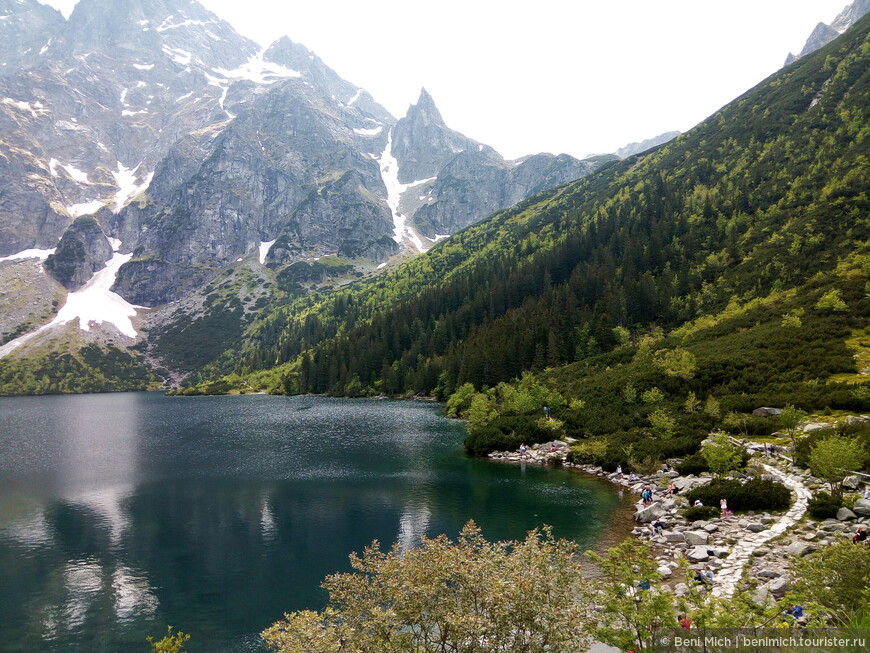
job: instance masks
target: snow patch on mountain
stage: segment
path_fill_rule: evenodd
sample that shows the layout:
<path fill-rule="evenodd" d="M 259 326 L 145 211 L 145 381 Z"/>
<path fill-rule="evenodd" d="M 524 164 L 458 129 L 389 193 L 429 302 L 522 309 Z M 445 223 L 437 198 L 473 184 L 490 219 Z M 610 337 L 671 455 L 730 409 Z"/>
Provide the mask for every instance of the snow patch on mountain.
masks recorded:
<path fill-rule="evenodd" d="M 269 251 L 276 241 L 275 239 L 271 241 L 265 241 L 260 243 L 259 248 L 259 261 L 261 265 L 264 265 L 266 261 L 266 257 Z"/>
<path fill-rule="evenodd" d="M 229 80 L 247 80 L 262 85 L 270 85 L 282 79 L 301 77 L 301 73 L 281 65 L 263 60 L 264 50 L 261 50 L 258 54 L 251 57 L 246 63 L 235 69 L 231 70 L 216 68 L 211 70 Z"/>
<path fill-rule="evenodd" d="M 48 256 L 55 253 L 56 248 L 52 248 L 50 249 L 29 249 L 10 255 L 4 257 L 0 257 L 0 262 L 36 258 L 44 261 Z"/>
<path fill-rule="evenodd" d="M 374 136 L 380 134 L 383 130 L 383 126 L 379 126 L 379 127 L 371 129 L 355 128 L 352 130 L 357 134 L 367 136 Z"/>
<path fill-rule="evenodd" d="M 61 167 L 76 181 L 80 183 L 87 184 L 91 183 L 89 180 L 87 173 L 80 170 L 69 164 L 63 165 L 62 163 Z"/>
<path fill-rule="evenodd" d="M 161 32 L 173 29 L 190 26 L 204 26 L 210 24 L 217 24 L 217 21 L 212 20 L 208 21 L 197 21 L 188 19 L 176 24 L 167 24 L 175 17 L 171 15 L 164 20 L 163 24 L 155 28 L 156 31 Z"/>
<path fill-rule="evenodd" d="M 68 214 L 75 218 L 94 213 L 104 206 L 104 202 L 100 199 L 96 199 L 91 201 L 72 205 L 66 207 Z"/>
<path fill-rule="evenodd" d="M 77 318 L 82 331 L 89 331 L 92 324 L 112 323 L 122 335 L 132 338 L 136 337 L 137 333 L 130 320 L 137 315 L 137 308 L 110 290 L 115 281 L 120 267 L 132 258 L 132 254 L 121 254 L 116 251 L 105 267 L 94 274 L 90 281 L 81 289 L 68 295 L 67 302 L 48 326 L 65 324 Z"/>
<path fill-rule="evenodd" d="M 33 118 L 37 118 L 51 112 L 39 102 L 30 102 L 15 100 L 11 98 L 3 98 L 2 103 L 20 110 L 29 112 Z"/>
<path fill-rule="evenodd" d="M 164 45 L 161 50 L 174 61 L 174 62 L 184 66 L 190 65 L 192 59 L 192 55 L 190 52 L 177 48 L 173 48 L 167 45 Z"/>
<path fill-rule="evenodd" d="M 407 184 L 401 184 L 398 179 L 399 171 L 398 162 L 392 153 L 392 129 L 389 134 L 385 149 L 378 161 L 381 175 L 387 190 L 388 197 L 387 202 L 390 209 L 394 224 L 394 240 L 401 245 L 405 240 L 409 241 L 418 252 L 425 253 L 426 249 L 417 233 L 407 222 L 407 216 L 401 213 L 399 209 L 403 193 L 410 188 L 433 180 L 434 178 L 415 181 Z"/>
<path fill-rule="evenodd" d="M 131 318 L 136 316 L 138 307 L 129 303 L 110 289 L 115 282 L 120 267 L 131 259 L 133 255 L 117 253 L 121 243 L 116 239 L 110 239 L 115 252 L 104 268 L 96 272 L 86 285 L 79 290 L 68 294 L 66 302 L 52 321 L 36 330 L 11 341 L 0 348 L 0 358 L 4 357 L 42 332 L 56 326 L 64 325 L 78 318 L 81 331 L 90 331 L 91 326 L 106 323 L 111 324 L 123 335 L 134 339 L 138 335 L 132 324 Z"/>
<path fill-rule="evenodd" d="M 136 183 L 137 177 L 136 173 L 141 165 L 141 163 L 134 168 L 130 169 L 125 167 L 122 163 L 118 162 L 118 170 L 112 173 L 119 188 L 115 196 L 115 212 L 119 212 L 131 199 L 148 188 L 153 178 L 153 172 L 146 176 L 145 180 L 140 184 Z"/>

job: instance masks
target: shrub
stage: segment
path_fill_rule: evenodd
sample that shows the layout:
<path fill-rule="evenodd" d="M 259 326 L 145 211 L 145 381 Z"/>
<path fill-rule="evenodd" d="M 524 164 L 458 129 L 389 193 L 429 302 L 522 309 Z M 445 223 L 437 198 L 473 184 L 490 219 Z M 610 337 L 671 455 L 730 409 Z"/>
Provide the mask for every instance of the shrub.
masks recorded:
<path fill-rule="evenodd" d="M 690 491 L 686 496 L 690 503 L 699 500 L 706 506 L 718 506 L 720 499 L 724 498 L 728 503 L 729 509 L 737 511 L 760 510 L 785 510 L 790 504 L 791 494 L 789 489 L 784 485 L 774 481 L 758 479 L 753 479 L 745 483 L 730 479 L 728 480 L 716 480 Z"/>
<path fill-rule="evenodd" d="M 691 523 L 697 520 L 705 520 L 720 516 L 720 511 L 718 507 L 710 506 L 704 505 L 706 506 L 692 506 L 684 510 L 683 514 L 686 520 Z"/>
<path fill-rule="evenodd" d="M 697 453 L 687 457 L 675 467 L 676 471 L 682 476 L 695 475 L 699 475 L 702 473 L 711 471 L 707 462 L 701 452 Z M 749 453 L 743 450 L 741 463 L 739 468 L 746 467 L 751 457 Z"/>
<path fill-rule="evenodd" d="M 836 517 L 837 511 L 841 508 L 843 504 L 842 500 L 831 496 L 829 493 L 822 491 L 814 495 L 808 504 L 808 511 L 811 517 L 818 520 L 822 520 Z"/>
<path fill-rule="evenodd" d="M 548 428 L 542 428 L 540 421 L 534 417 L 524 416 L 501 416 L 492 418 L 491 423 L 479 425 L 472 424 L 469 428 L 469 434 L 465 439 L 464 446 L 467 454 L 477 456 L 484 456 L 493 451 L 508 451 L 517 449 L 522 442 L 530 444 L 546 442 L 554 439 L 553 431 Z"/>
<path fill-rule="evenodd" d="M 676 470 L 681 476 L 698 475 L 705 472 L 709 472 L 710 470 L 706 460 L 701 453 L 696 453 L 686 458 L 676 466 Z"/>

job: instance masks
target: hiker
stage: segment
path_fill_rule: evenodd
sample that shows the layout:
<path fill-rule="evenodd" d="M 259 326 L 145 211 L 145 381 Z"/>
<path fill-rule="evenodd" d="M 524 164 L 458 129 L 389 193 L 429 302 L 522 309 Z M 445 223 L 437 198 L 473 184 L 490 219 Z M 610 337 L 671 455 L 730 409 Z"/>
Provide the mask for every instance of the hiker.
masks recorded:
<path fill-rule="evenodd" d="M 655 535 L 660 535 L 664 528 L 664 524 L 659 520 L 654 520 L 649 526 L 651 532 Z"/>
<path fill-rule="evenodd" d="M 720 507 L 721 515 L 723 518 L 727 516 L 728 512 L 727 500 L 723 497 L 720 501 Z"/>
<path fill-rule="evenodd" d="M 525 443 L 521 443 L 521 444 L 519 448 L 519 452 L 521 457 L 525 457 L 527 450 Z"/>
<path fill-rule="evenodd" d="M 676 486 L 672 481 L 668 486 L 666 490 L 666 494 L 668 495 L 672 495 L 677 494 L 677 490 Z"/>
<path fill-rule="evenodd" d="M 652 491 L 650 487 L 646 486 L 643 490 L 641 496 L 644 507 L 652 503 Z"/>
<path fill-rule="evenodd" d="M 678 615 L 678 624 L 680 628 L 687 629 L 691 629 L 692 625 L 692 620 L 688 616 L 682 615 Z"/>
<path fill-rule="evenodd" d="M 856 544 L 867 541 L 868 534 L 865 528 L 862 526 L 857 528 L 857 532 L 853 535 L 852 540 L 853 543 Z"/>
<path fill-rule="evenodd" d="M 694 577 L 696 584 L 707 585 L 712 585 L 714 576 L 710 566 L 706 566 L 703 571 L 699 569 L 696 573 Z"/>
<path fill-rule="evenodd" d="M 863 499 L 866 500 L 870 500 L 870 485 L 868 485 L 865 489 L 863 495 Z"/>
<path fill-rule="evenodd" d="M 621 480 L 623 477 L 623 471 L 621 465 L 618 465 L 616 469 L 616 478 Z"/>

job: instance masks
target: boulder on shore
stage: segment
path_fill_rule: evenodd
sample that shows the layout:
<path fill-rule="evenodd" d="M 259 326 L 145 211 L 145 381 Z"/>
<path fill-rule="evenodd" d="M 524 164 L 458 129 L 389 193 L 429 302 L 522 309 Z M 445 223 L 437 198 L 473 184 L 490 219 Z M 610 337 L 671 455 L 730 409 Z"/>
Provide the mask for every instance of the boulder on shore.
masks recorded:
<path fill-rule="evenodd" d="M 634 514 L 634 520 L 642 523 L 649 523 L 661 517 L 665 514 L 658 502 L 655 502 L 647 506 L 641 508 Z"/>

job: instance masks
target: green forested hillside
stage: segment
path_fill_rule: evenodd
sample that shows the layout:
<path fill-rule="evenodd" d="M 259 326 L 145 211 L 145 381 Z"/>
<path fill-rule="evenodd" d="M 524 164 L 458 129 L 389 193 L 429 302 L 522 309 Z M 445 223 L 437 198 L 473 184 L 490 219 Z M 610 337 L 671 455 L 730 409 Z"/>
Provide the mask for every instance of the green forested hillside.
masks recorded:
<path fill-rule="evenodd" d="M 683 136 L 656 151 L 619 162 L 573 184 L 529 200 L 459 234 L 392 273 L 330 294 L 303 298 L 250 330 L 236 372 L 276 383 L 285 393 L 384 394 L 424 393 L 446 398 L 462 387 L 481 390 L 518 377 L 525 371 L 540 372 L 539 381 L 567 398 L 559 419 L 571 430 L 592 434 L 623 429 L 688 429 L 686 437 L 694 440 L 714 411 L 677 410 L 690 395 L 702 404 L 710 396 L 726 410 L 748 410 L 760 403 L 797 403 L 808 409 L 870 408 L 855 362 L 865 338 L 870 272 L 870 139 L 870 40 L 870 19 L 865 19 L 835 42 L 768 79 Z M 663 397 L 657 401 L 625 400 L 656 387 Z"/>

